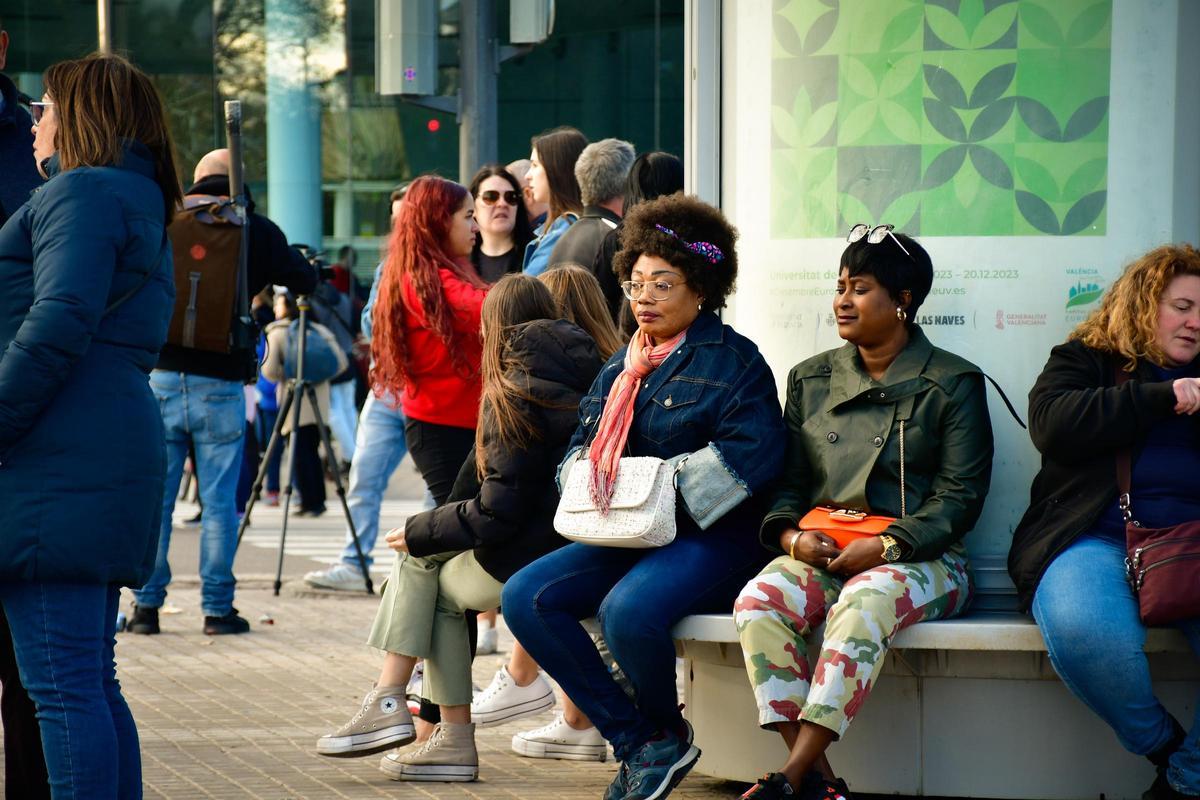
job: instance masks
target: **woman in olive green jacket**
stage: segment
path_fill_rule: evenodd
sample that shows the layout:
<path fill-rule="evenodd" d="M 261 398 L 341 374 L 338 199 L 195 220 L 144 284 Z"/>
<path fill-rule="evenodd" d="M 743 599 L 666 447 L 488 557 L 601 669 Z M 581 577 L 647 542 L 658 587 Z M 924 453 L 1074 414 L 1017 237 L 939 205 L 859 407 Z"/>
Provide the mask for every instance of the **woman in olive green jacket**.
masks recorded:
<path fill-rule="evenodd" d="M 871 231 L 864 224 L 853 228 L 841 264 L 833 308 L 844 345 L 801 362 L 789 374 L 785 414 L 789 435 L 785 468 L 759 536 L 768 549 L 783 552 L 743 589 L 734 611 L 762 726 L 779 731 L 791 751 L 781 771 L 764 776 L 743 799 L 849 797 L 845 783 L 834 776 L 824 752 L 844 732 L 870 692 L 894 634 L 910 624 L 959 614 L 969 603 L 972 586 L 962 538 L 978 520 L 989 485 L 994 446 L 981 371 L 970 362 L 933 346 L 913 320 L 932 283 L 932 264 L 926 251 L 912 239 L 883 225 Z M 834 538 L 820 530 L 799 531 L 800 519 L 817 505 L 895 518 L 880 535 L 858 538 L 839 548 Z M 806 640 L 822 622 L 826 623 L 819 661 L 809 666 Z"/>

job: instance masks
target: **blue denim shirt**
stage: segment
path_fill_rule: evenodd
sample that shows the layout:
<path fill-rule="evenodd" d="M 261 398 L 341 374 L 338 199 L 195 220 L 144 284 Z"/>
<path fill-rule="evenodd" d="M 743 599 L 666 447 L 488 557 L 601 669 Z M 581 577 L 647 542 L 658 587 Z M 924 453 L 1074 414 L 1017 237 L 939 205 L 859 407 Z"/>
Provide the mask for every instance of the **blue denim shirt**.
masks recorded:
<path fill-rule="evenodd" d="M 723 324 L 714 313 L 703 312 L 688 330 L 685 341 L 644 381 L 637 395 L 626 455 L 659 457 L 679 465 L 676 482 L 684 507 L 700 529 L 705 529 L 776 478 L 782 466 L 786 433 L 773 374 L 754 343 Z M 566 474 L 592 438 L 612 384 L 623 369 L 625 347 L 611 356 L 580 405 L 580 421 L 559 471 L 560 490 Z"/>
<path fill-rule="evenodd" d="M 523 272 L 535 278 L 547 269 L 553 249 L 561 237 L 574 222 L 579 219 L 578 215 L 569 211 L 567 214 L 558 218 L 551 225 L 544 224 L 537 232 L 537 237 L 526 244 L 523 260 Z"/>

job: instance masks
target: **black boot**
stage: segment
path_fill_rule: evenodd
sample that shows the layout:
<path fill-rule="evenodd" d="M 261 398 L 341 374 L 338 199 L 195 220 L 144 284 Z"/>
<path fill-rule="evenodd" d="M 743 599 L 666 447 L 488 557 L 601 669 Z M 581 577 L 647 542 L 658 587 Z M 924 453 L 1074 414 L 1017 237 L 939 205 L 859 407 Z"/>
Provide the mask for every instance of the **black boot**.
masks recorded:
<path fill-rule="evenodd" d="M 135 604 L 132 616 L 127 626 L 127 630 L 136 634 L 151 635 L 160 633 L 159 618 L 159 608 L 143 607 Z"/>
<path fill-rule="evenodd" d="M 1145 757 L 1157 768 L 1156 778 L 1151 786 L 1142 796 L 1143 800 L 1185 800 L 1196 797 L 1192 795 L 1184 795 L 1175 790 L 1168 782 L 1166 774 L 1170 758 L 1179 748 L 1186 737 L 1186 732 L 1178 721 L 1172 716 L 1173 734 L 1167 744 Z"/>

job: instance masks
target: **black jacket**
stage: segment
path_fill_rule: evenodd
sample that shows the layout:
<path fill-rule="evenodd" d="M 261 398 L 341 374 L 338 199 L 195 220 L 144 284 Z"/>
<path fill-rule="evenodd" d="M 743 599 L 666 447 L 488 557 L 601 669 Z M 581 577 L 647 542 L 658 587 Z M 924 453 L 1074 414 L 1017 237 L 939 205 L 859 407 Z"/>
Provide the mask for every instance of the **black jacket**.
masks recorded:
<path fill-rule="evenodd" d="M 576 263 L 592 271 L 599 283 L 614 319 L 617 320 L 622 300 L 622 295 L 616 276 L 611 269 L 598 269 L 598 256 L 607 235 L 616 229 L 621 220 L 619 216 L 604 207 L 587 206 L 579 220 L 564 232 L 552 251 L 547 268 L 569 263 Z"/>
<path fill-rule="evenodd" d="M 526 403 L 539 438 L 524 448 L 504 446 L 489 430 L 489 413 L 481 413 L 482 443 L 487 455 L 487 469 L 475 496 L 409 517 L 404 528 L 410 553 L 417 556 L 473 549 L 481 567 L 501 583 L 529 563 L 567 543 L 552 527 L 558 499 L 553 476 L 575 429 L 579 403 L 603 364 L 592 340 L 583 330 L 564 320 L 541 320 L 525 324 L 509 343 L 510 352 L 526 366 L 526 373 L 514 375 L 540 403 Z"/>
<path fill-rule="evenodd" d="M 38 173 L 33 155 L 33 138 L 30 114 L 18 103 L 18 91 L 9 78 L 0 73 L 0 95 L 3 99 L 3 108 L 0 112 L 0 226 L 28 199 L 33 189 L 42 184 L 43 180 Z"/>
<path fill-rule="evenodd" d="M 1171 381 L 1152 381 L 1149 365 L 1140 363 L 1131 381 L 1117 387 L 1114 370 L 1118 360 L 1109 354 L 1089 348 L 1076 340 L 1054 347 L 1047 363 L 1030 392 L 1029 429 L 1034 444 L 1042 454 L 1042 467 L 1032 483 L 1030 506 L 1015 529 L 1008 560 L 1010 575 L 1016 585 L 1022 610 L 1029 609 L 1042 574 L 1056 556 L 1081 534 L 1091 529 L 1107 507 L 1117 499 L 1116 454 L 1122 448 L 1140 449 L 1151 427 L 1174 413 L 1175 398 Z"/>
<path fill-rule="evenodd" d="M 287 286 L 293 293 L 310 294 L 317 285 L 317 270 L 295 249 L 290 247 L 282 230 L 269 219 L 255 212 L 255 206 L 248 187 L 246 191 L 250 221 L 248 252 L 248 295 L 252 297 L 271 284 Z M 156 368 L 171 371 L 241 381 L 245 376 L 245 356 L 237 354 L 226 355 L 196 351 L 167 344 L 163 348 Z M 202 179 L 187 190 L 186 195 L 203 194 L 226 197 L 229 193 L 228 176 L 211 176 Z"/>

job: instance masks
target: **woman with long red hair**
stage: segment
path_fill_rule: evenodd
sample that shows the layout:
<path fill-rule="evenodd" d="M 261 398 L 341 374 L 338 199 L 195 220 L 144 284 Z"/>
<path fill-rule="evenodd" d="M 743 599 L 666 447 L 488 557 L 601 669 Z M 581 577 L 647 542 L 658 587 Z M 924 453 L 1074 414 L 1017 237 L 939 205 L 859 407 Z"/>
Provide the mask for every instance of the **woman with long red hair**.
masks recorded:
<path fill-rule="evenodd" d="M 410 185 L 396 220 L 381 281 L 373 325 L 371 384 L 376 396 L 398 398 L 406 419 L 405 434 L 408 450 L 438 506 L 446 501 L 458 472 L 474 443 L 481 386 L 479 370 L 481 356 L 480 313 L 488 287 L 468 261 L 478 229 L 474 219 L 474 202 L 466 187 L 436 176 L 421 176 Z"/>

